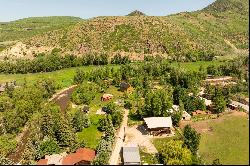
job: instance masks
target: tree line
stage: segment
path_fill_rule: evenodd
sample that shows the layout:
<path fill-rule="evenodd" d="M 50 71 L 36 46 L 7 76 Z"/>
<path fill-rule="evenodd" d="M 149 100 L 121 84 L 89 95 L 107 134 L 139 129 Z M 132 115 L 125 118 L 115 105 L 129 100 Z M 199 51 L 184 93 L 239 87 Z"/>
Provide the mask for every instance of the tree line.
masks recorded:
<path fill-rule="evenodd" d="M 80 57 L 73 55 L 66 55 L 62 56 L 57 49 L 53 49 L 55 50 L 52 50 L 51 54 L 46 55 L 43 53 L 38 54 L 32 59 L 26 59 L 8 60 L 0 61 L 0 73 L 16 74 L 17 73 L 24 74 L 28 73 L 49 72 L 59 70 L 66 68 L 83 66 L 94 65 L 120 64 L 123 64 L 131 62 L 127 56 L 122 56 L 119 54 L 115 55 L 114 57 L 109 60 L 108 54 L 104 53 L 96 54 L 98 53 L 90 53 Z"/>

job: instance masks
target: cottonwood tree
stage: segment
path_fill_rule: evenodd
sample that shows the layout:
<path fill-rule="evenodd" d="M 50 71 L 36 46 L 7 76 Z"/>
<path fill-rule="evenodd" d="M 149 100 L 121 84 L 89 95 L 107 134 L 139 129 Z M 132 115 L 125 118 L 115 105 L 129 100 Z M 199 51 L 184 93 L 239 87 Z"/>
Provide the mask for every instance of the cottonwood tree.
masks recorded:
<path fill-rule="evenodd" d="M 183 146 L 183 142 L 179 140 L 172 140 L 168 142 L 164 142 L 160 151 L 161 160 L 163 160 L 163 163 L 166 165 L 190 165 L 192 162 L 192 154 L 190 150 L 188 148 L 184 147 Z"/>
<path fill-rule="evenodd" d="M 199 147 L 200 141 L 200 137 L 201 137 L 199 133 L 189 125 L 186 125 L 184 128 L 183 135 L 183 139 L 184 143 L 187 147 L 192 153 L 192 154 L 196 155 L 197 152 Z"/>
<path fill-rule="evenodd" d="M 90 126 L 90 121 L 85 113 L 79 109 L 78 109 L 74 115 L 72 120 L 72 124 L 75 129 L 78 132 L 80 132 L 84 129 L 82 128 L 86 128 Z"/>

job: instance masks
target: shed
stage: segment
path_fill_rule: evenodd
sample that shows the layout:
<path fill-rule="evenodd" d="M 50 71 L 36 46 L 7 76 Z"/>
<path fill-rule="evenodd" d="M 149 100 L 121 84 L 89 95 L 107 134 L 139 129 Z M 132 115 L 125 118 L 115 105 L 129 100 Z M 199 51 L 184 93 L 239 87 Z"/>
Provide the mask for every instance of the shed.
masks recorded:
<path fill-rule="evenodd" d="M 120 91 L 125 92 L 126 91 L 128 93 L 132 92 L 133 90 L 132 86 L 128 83 L 124 82 L 121 82 L 120 85 Z"/>
<path fill-rule="evenodd" d="M 129 146 L 124 146 L 123 149 L 123 161 L 124 165 L 140 165 L 141 163 L 139 149 L 137 145 L 131 145 Z"/>
<path fill-rule="evenodd" d="M 182 119 L 187 121 L 191 120 L 191 115 L 189 114 L 185 111 L 184 112 L 183 110 Z"/>
<path fill-rule="evenodd" d="M 103 94 L 103 96 L 101 98 L 102 101 L 107 101 L 113 98 L 113 95 L 111 94 Z"/>
<path fill-rule="evenodd" d="M 166 134 L 170 134 L 172 133 L 171 128 L 172 130 L 172 121 L 171 117 L 150 117 L 148 118 L 144 118 L 144 120 L 150 133 L 151 134 L 156 136 L 159 135 L 166 133 Z"/>

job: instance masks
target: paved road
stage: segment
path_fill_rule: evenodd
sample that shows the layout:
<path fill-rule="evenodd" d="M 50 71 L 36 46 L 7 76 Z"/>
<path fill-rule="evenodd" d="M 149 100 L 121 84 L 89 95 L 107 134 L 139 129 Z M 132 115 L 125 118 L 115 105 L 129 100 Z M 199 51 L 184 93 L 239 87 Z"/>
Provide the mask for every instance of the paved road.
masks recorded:
<path fill-rule="evenodd" d="M 129 110 L 125 109 L 124 110 L 124 114 L 123 121 L 119 130 L 117 134 L 116 133 L 116 138 L 113 151 L 112 152 L 109 162 L 110 165 L 117 165 L 119 164 L 118 161 L 120 155 L 121 149 L 123 145 L 125 136 L 125 131 L 127 127 L 128 118 L 128 114 Z"/>

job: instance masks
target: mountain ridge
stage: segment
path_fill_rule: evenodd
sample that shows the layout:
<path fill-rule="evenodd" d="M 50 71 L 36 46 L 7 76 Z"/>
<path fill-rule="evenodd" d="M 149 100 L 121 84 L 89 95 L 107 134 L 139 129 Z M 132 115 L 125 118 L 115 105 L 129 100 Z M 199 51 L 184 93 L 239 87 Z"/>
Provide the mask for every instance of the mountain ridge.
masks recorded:
<path fill-rule="evenodd" d="M 245 12 L 241 13 L 233 12 L 226 10 L 216 11 L 221 5 L 222 9 L 226 0 L 218 0 L 207 7 L 201 10 L 193 12 L 184 12 L 168 16 L 146 16 L 142 15 L 133 17 L 121 16 L 96 17 L 88 20 L 78 22 L 74 25 L 68 28 L 60 29 L 48 32 L 45 34 L 36 36 L 23 41 L 29 47 L 44 47 L 48 46 L 52 47 L 61 48 L 63 53 L 81 56 L 87 53 L 94 52 L 105 52 L 112 54 L 119 52 L 126 54 L 132 54 L 136 56 L 140 56 L 145 54 L 169 56 L 175 56 L 182 58 L 188 56 L 199 56 L 196 54 L 212 53 L 218 55 L 222 55 L 231 54 L 233 49 L 225 41 L 225 39 L 239 49 L 249 49 L 248 37 L 249 29 L 248 30 L 249 19 Z M 239 6 L 233 3 L 239 4 L 239 0 L 230 0 L 231 4 L 230 11 L 237 11 Z M 247 0 L 240 4 L 250 3 Z"/>

